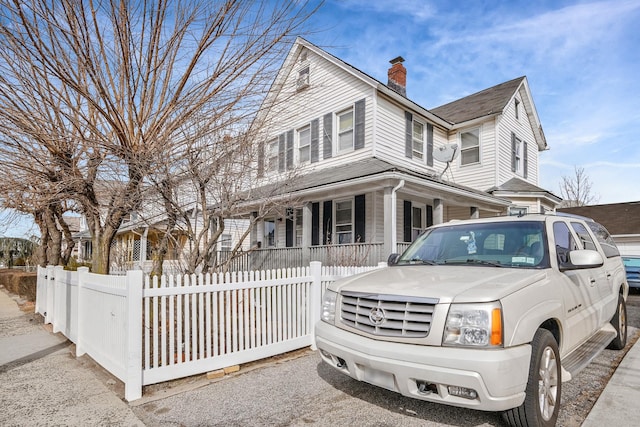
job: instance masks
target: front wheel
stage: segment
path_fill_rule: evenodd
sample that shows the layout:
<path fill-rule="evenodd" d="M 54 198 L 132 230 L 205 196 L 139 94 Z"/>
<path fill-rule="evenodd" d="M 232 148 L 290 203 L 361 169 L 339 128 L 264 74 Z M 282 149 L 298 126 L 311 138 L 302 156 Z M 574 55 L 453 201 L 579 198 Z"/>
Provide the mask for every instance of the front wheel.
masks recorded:
<path fill-rule="evenodd" d="M 561 396 L 561 365 L 558 345 L 553 335 L 548 330 L 538 329 L 531 343 L 532 353 L 525 399 L 521 406 L 504 412 L 504 419 L 511 427 L 550 427 L 555 426 L 559 411 Z"/>
<path fill-rule="evenodd" d="M 619 350 L 623 349 L 626 345 L 627 337 L 627 330 L 626 303 L 622 295 L 619 295 L 617 308 L 615 313 L 610 322 L 617 331 L 617 335 L 607 348 L 615 350 Z"/>

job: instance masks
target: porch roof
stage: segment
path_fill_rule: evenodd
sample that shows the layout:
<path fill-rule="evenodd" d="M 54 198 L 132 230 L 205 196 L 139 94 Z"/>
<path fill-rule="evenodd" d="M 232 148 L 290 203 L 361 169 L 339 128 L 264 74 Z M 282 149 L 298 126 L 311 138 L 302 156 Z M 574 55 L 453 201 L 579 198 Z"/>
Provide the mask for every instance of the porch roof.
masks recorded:
<path fill-rule="evenodd" d="M 255 194 L 272 194 L 276 200 L 280 197 L 307 199 L 312 198 L 328 198 L 382 189 L 386 187 L 395 187 L 404 179 L 404 187 L 400 191 L 429 199 L 438 198 L 455 205 L 472 206 L 498 211 L 511 204 L 508 200 L 468 187 L 443 180 L 435 176 L 420 173 L 410 169 L 393 164 L 377 158 L 369 158 L 329 168 L 319 169 L 305 173 L 290 179 L 269 184 L 257 190 Z M 252 205 L 257 201 L 247 203 Z"/>

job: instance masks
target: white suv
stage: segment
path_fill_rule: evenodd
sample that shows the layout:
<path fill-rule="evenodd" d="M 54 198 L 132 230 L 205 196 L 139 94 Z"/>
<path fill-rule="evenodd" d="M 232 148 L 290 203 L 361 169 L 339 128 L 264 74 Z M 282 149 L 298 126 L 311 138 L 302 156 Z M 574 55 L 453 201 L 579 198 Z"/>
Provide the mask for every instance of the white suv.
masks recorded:
<path fill-rule="evenodd" d="M 451 222 L 431 227 L 400 256 L 391 255 L 388 267 L 337 281 L 329 286 L 323 296 L 322 320 L 315 326 L 315 342 L 324 361 L 353 378 L 418 399 L 487 411 L 504 411 L 504 419 L 512 426 L 553 426 L 557 419 L 561 395 L 561 385 L 583 368 L 605 347 L 621 349 L 626 345 L 626 301 L 628 286 L 618 249 L 604 227 L 586 218 L 553 215 L 527 215 Z"/>

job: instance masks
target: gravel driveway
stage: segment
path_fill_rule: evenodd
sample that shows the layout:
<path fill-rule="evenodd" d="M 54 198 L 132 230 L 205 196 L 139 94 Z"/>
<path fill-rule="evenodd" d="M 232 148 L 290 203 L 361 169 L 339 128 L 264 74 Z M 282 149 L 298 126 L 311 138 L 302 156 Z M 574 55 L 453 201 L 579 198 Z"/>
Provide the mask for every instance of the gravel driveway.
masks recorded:
<path fill-rule="evenodd" d="M 216 382 L 207 381 L 202 376 L 145 388 L 145 396 L 131 409 L 146 425 L 163 426 L 261 426 L 265 425 L 284 426 L 316 425 L 321 426 L 502 426 L 499 414 L 456 408 L 410 399 L 386 390 L 355 381 L 320 362 L 319 354 L 305 350 L 282 358 L 242 367 L 241 371 Z M 625 352 L 606 350 L 573 380 L 563 385 L 562 406 L 557 424 L 565 427 L 580 426 Z M 640 296 L 636 291 L 628 300 L 628 318 L 630 338 L 638 339 L 640 324 Z"/>

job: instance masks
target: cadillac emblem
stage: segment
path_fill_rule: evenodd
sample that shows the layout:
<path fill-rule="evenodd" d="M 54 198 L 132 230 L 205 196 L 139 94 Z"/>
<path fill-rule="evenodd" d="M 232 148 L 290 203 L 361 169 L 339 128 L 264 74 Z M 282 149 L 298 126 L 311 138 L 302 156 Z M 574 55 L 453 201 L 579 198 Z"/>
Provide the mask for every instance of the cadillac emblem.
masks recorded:
<path fill-rule="evenodd" d="M 372 308 L 369 315 L 369 319 L 373 325 L 377 326 L 382 324 L 384 323 L 386 319 L 386 315 L 384 310 L 380 307 L 376 307 Z"/>

